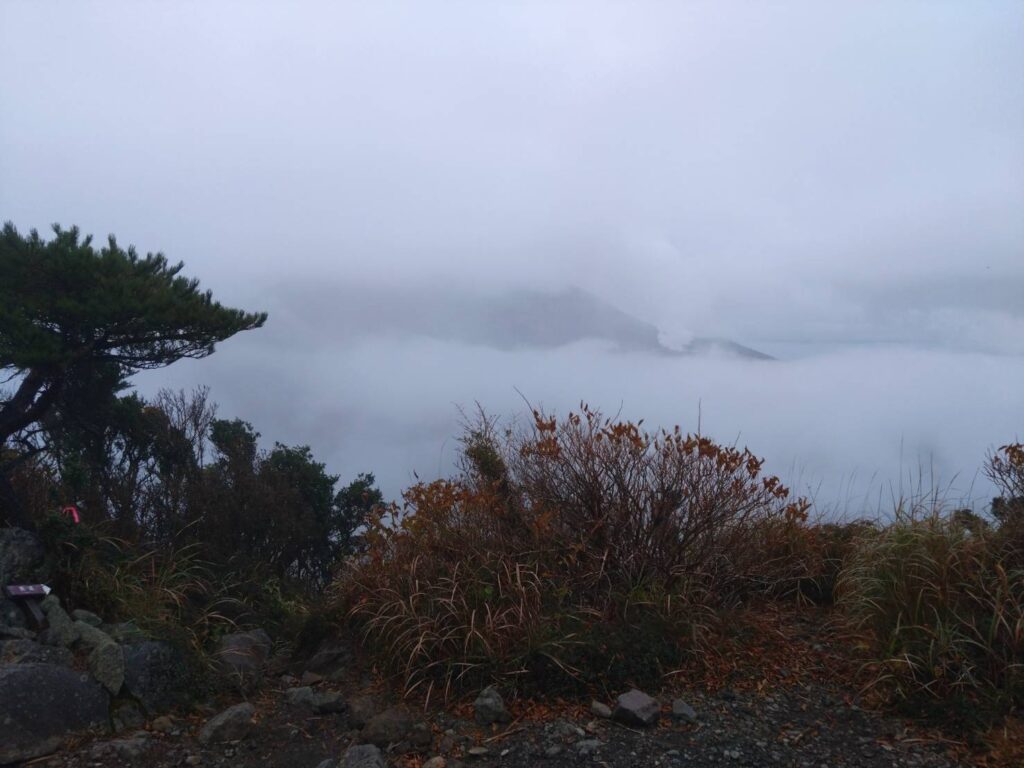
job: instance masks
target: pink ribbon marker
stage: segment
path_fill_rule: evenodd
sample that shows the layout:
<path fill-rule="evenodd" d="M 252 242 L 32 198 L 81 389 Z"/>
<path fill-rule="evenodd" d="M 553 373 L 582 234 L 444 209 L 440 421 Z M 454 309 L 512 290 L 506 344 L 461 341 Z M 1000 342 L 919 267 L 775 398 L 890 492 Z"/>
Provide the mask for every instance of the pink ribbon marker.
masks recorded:
<path fill-rule="evenodd" d="M 71 518 L 75 524 L 80 524 L 80 516 L 77 507 L 73 505 L 65 507 L 61 509 L 62 514 L 66 516 Z"/>

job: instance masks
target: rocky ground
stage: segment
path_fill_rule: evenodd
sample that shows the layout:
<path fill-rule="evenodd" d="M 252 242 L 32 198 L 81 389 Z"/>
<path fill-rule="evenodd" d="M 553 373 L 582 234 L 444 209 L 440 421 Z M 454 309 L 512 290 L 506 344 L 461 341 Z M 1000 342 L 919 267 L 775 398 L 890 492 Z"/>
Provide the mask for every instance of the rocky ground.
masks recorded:
<path fill-rule="evenodd" d="M 499 690 L 487 689 L 476 698 L 442 707 L 401 701 L 344 640 L 329 639 L 312 655 L 295 659 L 289 648 L 259 629 L 224 635 L 212 658 L 221 693 L 200 704 L 185 662 L 173 645 L 83 610 L 69 611 L 52 595 L 43 602 L 48 628 L 33 628 L 15 603 L 0 599 L 0 764 L 84 768 L 88 766 L 348 768 L 456 768 L 460 766 L 744 766 L 952 766 L 963 749 L 865 706 L 857 696 L 848 641 L 828 628 L 827 614 L 802 610 L 745 617 L 691 670 L 679 670 L 656 700 L 639 691 L 604 691 L 600 701 L 550 702 L 504 701 Z M 39 577 L 39 544 L 19 532 L 0 532 L 0 582 Z"/>
<path fill-rule="evenodd" d="M 725 689 L 717 694 L 689 693 L 685 702 L 662 702 L 657 706 L 658 722 L 652 726 L 620 722 L 598 706 L 572 708 L 535 717 L 527 713 L 504 722 L 482 725 L 473 718 L 440 712 L 426 713 L 388 704 L 386 698 L 364 693 L 350 697 L 338 712 L 317 712 L 314 704 L 276 688 L 220 719 L 159 717 L 128 736 L 84 742 L 36 763 L 40 765 L 73 767 L 98 766 L 282 766 L 288 768 L 346 768 L 496 766 L 519 768 L 530 766 L 800 766 L 956 766 L 944 743 L 923 738 L 898 721 L 844 703 L 836 692 L 813 684 L 762 694 Z"/>

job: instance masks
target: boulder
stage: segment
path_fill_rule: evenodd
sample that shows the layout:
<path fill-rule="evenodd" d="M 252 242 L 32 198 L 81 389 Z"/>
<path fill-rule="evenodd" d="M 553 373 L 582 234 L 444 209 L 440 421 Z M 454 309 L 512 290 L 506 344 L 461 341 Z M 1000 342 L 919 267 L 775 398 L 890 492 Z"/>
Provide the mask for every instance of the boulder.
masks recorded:
<path fill-rule="evenodd" d="M 148 639 L 145 633 L 136 626 L 133 622 L 129 621 L 115 624 L 106 624 L 101 627 L 102 631 L 116 642 L 128 644 L 142 642 Z"/>
<path fill-rule="evenodd" d="M 361 735 L 362 741 L 384 748 L 390 744 L 401 742 L 409 736 L 413 728 L 414 722 L 410 713 L 405 707 L 397 706 L 388 709 L 372 717 L 362 730 Z"/>
<path fill-rule="evenodd" d="M 63 666 L 48 664 L 17 664 L 0 667 L 0 725 L 3 729 L 3 737 L 0 741 L 0 764 L 14 763 L 49 754 L 60 747 L 66 736 L 80 731 L 109 729 L 109 695 L 101 686 L 87 676 Z"/>
<path fill-rule="evenodd" d="M 478 724 L 485 725 L 510 722 L 512 718 L 506 707 L 503 699 L 494 687 L 489 686 L 480 693 L 474 703 L 474 711 L 475 719 Z"/>
<path fill-rule="evenodd" d="M 384 758 L 379 748 L 372 744 L 362 744 L 349 747 L 338 764 L 338 768 L 386 768 Z"/>
<path fill-rule="evenodd" d="M 100 627 L 103 623 L 102 619 L 92 612 L 82 609 L 76 609 L 71 612 L 71 617 L 77 622 L 82 622 L 93 627 Z"/>
<path fill-rule="evenodd" d="M 198 738 L 200 743 L 207 744 L 216 742 L 233 741 L 246 738 L 256 727 L 252 720 L 256 710 L 251 703 L 241 703 L 228 708 L 209 720 L 200 731 Z"/>
<path fill-rule="evenodd" d="M 591 712 L 596 716 L 605 719 L 611 718 L 612 712 L 611 708 L 599 701 L 593 700 L 590 706 Z"/>
<path fill-rule="evenodd" d="M 36 583 L 46 582 L 48 575 L 45 548 L 40 538 L 27 530 L 16 528 L 0 528 L 0 586 L 11 584 Z"/>
<path fill-rule="evenodd" d="M 41 608 L 46 617 L 48 627 L 43 633 L 44 641 L 48 644 L 60 647 L 70 647 L 78 640 L 80 636 L 78 627 L 61 605 L 59 598 L 53 594 L 49 594 L 41 602 Z"/>
<path fill-rule="evenodd" d="M 244 691 L 251 691 L 261 680 L 264 668 L 273 648 L 271 638 L 263 629 L 227 634 L 221 638 L 216 655 L 218 665 L 223 675 Z"/>
<path fill-rule="evenodd" d="M 111 644 L 115 642 L 112 637 L 96 626 L 90 624 L 79 620 L 74 620 L 74 626 L 78 636 L 77 643 L 82 646 L 91 650 L 101 646 Z"/>
<path fill-rule="evenodd" d="M 660 716 L 660 706 L 657 701 L 645 693 L 636 689 L 633 689 L 617 697 L 616 706 L 613 712 L 613 719 L 627 725 L 646 727 L 656 724 Z"/>
<path fill-rule="evenodd" d="M 74 627 L 77 634 L 76 648 L 84 648 L 89 650 L 88 667 L 93 676 L 104 685 L 112 695 L 116 696 L 120 692 L 125 676 L 125 663 L 122 648 L 107 634 L 96 626 L 81 620 L 74 620 Z"/>
<path fill-rule="evenodd" d="M 122 647 L 124 662 L 124 689 L 138 701 L 149 715 L 164 712 L 187 703 L 189 699 L 189 678 L 187 666 L 181 653 L 171 645 L 158 641 L 145 641 Z"/>
<path fill-rule="evenodd" d="M 36 640 L 39 636 L 34 632 L 24 628 L 8 626 L 0 626 L 0 640 L 7 639 L 13 639 Z"/>
<path fill-rule="evenodd" d="M 118 695 L 123 685 L 125 678 L 125 661 L 122 647 L 111 641 L 94 648 L 88 658 L 87 662 L 90 673 L 114 696 Z"/>
<path fill-rule="evenodd" d="M 0 594 L 0 631 L 7 629 L 27 629 L 27 622 L 23 610 L 19 607 L 15 601 L 4 598 Z M 0 589 L 4 586 L 4 582 L 0 582 Z"/>
<path fill-rule="evenodd" d="M 20 639 L 13 639 L 0 642 L 0 663 L 12 664 L 19 663 L 39 663 L 72 666 L 73 656 L 69 649 L 61 647 L 46 646 L 32 640 Z"/>

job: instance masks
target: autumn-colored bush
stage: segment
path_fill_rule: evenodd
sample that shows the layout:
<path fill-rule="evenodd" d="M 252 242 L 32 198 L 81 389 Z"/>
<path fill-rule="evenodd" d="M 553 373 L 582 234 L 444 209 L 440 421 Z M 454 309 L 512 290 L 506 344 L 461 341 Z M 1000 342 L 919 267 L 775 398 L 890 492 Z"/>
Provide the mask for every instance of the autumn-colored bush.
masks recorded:
<path fill-rule="evenodd" d="M 638 424 L 610 419 L 585 406 L 561 420 L 536 411 L 527 429 L 502 429 L 485 416 L 467 428 L 462 443 L 462 472 L 453 479 L 415 485 L 404 494 L 404 506 L 378 512 L 365 535 L 367 549 L 334 584 L 334 594 L 364 634 L 369 647 L 413 689 L 427 690 L 506 675 L 526 683 L 542 674 L 550 691 L 553 673 L 574 684 L 588 684 L 637 655 L 645 659 L 639 674 L 656 675 L 678 661 L 680 653 L 699 647 L 717 610 L 800 577 L 781 546 L 806 519 L 806 502 L 793 500 L 777 478 L 761 476 L 762 461 L 746 450 L 720 446 L 704 436 L 683 435 L 679 429 L 649 434 Z"/>
<path fill-rule="evenodd" d="M 1024 528 L 1024 444 L 1014 443 L 1002 447 L 990 455 L 985 470 L 986 474 L 1001 494 L 992 502 L 992 512 L 997 521 L 1004 526 L 1019 527 Z"/>

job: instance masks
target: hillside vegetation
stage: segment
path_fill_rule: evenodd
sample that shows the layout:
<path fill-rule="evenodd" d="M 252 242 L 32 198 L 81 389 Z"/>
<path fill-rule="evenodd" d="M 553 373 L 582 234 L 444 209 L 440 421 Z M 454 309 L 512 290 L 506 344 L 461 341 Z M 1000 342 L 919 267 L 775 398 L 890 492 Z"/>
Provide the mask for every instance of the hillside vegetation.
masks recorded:
<path fill-rule="evenodd" d="M 452 703 L 493 684 L 523 699 L 606 697 L 635 685 L 656 689 L 682 672 L 695 675 L 766 628 L 758 617 L 826 617 L 846 639 L 847 661 L 832 672 L 876 701 L 978 730 L 1020 711 L 1024 692 L 1024 445 L 1009 443 L 988 456 L 985 469 L 1000 493 L 983 515 L 947 506 L 939 499 L 903 499 L 878 520 L 823 522 L 749 451 L 675 428 L 649 429 L 586 406 L 564 415 L 534 411 L 525 425 L 507 426 L 482 411 L 464 427 L 458 471 L 450 478 L 409 486 L 399 502 L 386 503 L 369 473 L 344 485 L 304 446 L 261 447 L 257 430 L 245 420 L 219 418 L 207 390 L 164 392 L 149 400 L 125 391 L 133 371 L 212 353 L 215 343 L 262 324 L 266 316 L 222 308 L 158 254 L 142 258 L 113 241 L 98 251 L 75 230 L 57 230 L 53 240 L 21 235 L 9 224 L 0 239 L 0 364 L 12 389 L 0 395 L 0 520 L 40 534 L 54 587 L 69 610 L 86 609 L 178 646 L 188 657 L 198 692 L 213 686 L 214 648 L 235 629 L 268 628 L 298 655 L 311 654 L 332 638 L 353 638 L 380 673 L 413 700 Z M 39 289 L 37 268 L 76 276 Z M 766 633 L 787 638 L 787 628 L 769 625 Z M 58 512 L 72 504 L 77 518 Z"/>

